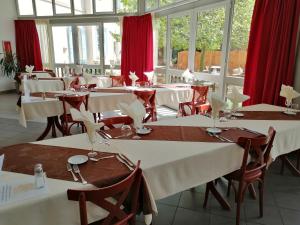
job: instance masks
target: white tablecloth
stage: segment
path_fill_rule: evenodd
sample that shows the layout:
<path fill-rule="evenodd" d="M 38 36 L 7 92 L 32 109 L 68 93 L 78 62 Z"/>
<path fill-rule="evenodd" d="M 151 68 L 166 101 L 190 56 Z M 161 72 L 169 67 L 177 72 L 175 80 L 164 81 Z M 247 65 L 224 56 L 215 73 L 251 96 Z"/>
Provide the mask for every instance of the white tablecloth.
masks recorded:
<path fill-rule="evenodd" d="M 243 150 L 237 145 L 233 143 L 218 143 L 162 141 L 111 140 L 111 145 L 106 147 L 98 143 L 96 150 L 114 152 L 121 152 L 125 154 L 133 161 L 141 160 L 141 166 L 154 198 L 160 199 L 218 178 L 239 168 L 242 160 Z M 0 225 L 9 224 L 13 225 L 22 224 L 27 225 L 50 224 L 63 225 L 79 224 L 79 219 L 78 210 L 75 203 L 67 200 L 66 193 L 66 188 L 71 188 L 80 187 L 81 185 L 77 183 L 48 179 L 50 185 L 49 192 L 46 196 L 28 200 L 18 204 L 13 204 L 0 208 Z M 273 158 L 300 148 L 300 121 L 280 121 L 230 120 L 232 121 L 217 124 L 217 126 L 232 127 L 245 127 L 266 134 L 268 130 L 269 126 L 273 126 L 277 132 L 271 154 Z M 72 136 L 37 142 L 35 143 L 56 146 L 71 147 L 85 149 L 89 148 L 88 140 L 86 134 L 81 134 Z M 152 124 L 173 126 L 177 125 L 192 126 L 211 126 L 213 122 L 209 118 L 197 115 L 195 116 L 159 121 Z M 283 110 L 282 108 L 268 105 L 258 105 L 245 108 L 245 110 L 264 110 L 268 111 L 273 110 Z M 5 172 L 4 174 L 7 178 L 16 179 L 25 175 Z M 18 218 L 16 215 L 25 215 Z"/>
<path fill-rule="evenodd" d="M 20 115 L 19 120 L 22 125 L 26 127 L 26 121 L 31 120 L 43 118 L 60 115 L 63 113 L 62 103 L 57 99 L 48 99 L 44 100 L 38 97 L 31 97 L 31 101 L 26 101 L 22 97 L 22 104 L 20 110 Z M 127 103 L 131 103 L 137 97 L 131 93 L 103 93 L 91 92 L 89 102 L 89 110 L 93 113 L 103 112 L 117 110 L 118 108 L 118 103 L 122 102 Z M 192 96 L 192 91 L 188 88 L 157 88 L 156 100 L 158 105 L 166 105 L 175 109 L 178 108 L 179 102 L 186 101 L 190 100 Z M 66 91 L 64 92 L 56 92 L 59 93 L 70 93 Z M 132 87 L 128 87 L 128 89 L 132 89 Z"/>
<path fill-rule="evenodd" d="M 47 92 L 60 91 L 64 90 L 64 82 L 60 80 L 54 79 L 52 80 L 27 80 L 27 85 L 28 89 L 31 93 L 38 92 Z M 20 90 L 23 94 L 24 87 L 24 84 L 23 79 L 21 82 Z"/>
<path fill-rule="evenodd" d="M 101 88 L 105 88 L 112 87 L 112 79 L 110 77 L 100 76 L 93 76 L 92 80 L 89 82 L 92 84 L 97 84 L 97 87 Z M 79 84 L 84 85 L 86 83 L 83 77 L 80 77 L 79 80 Z"/>

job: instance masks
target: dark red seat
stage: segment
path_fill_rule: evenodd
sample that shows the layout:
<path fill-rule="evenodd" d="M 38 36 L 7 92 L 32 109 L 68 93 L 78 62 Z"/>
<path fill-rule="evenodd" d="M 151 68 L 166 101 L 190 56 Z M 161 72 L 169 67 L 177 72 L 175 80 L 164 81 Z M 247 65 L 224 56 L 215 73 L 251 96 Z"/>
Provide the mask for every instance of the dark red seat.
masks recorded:
<path fill-rule="evenodd" d="M 70 131 L 71 127 L 75 124 L 77 124 L 81 125 L 82 129 L 82 133 L 84 133 L 85 129 L 84 125 L 82 121 L 77 121 L 73 120 L 72 115 L 68 113 L 69 111 L 67 110 L 71 107 L 72 108 L 74 108 L 80 111 L 80 107 L 83 103 L 86 111 L 87 109 L 88 111 L 88 104 L 89 94 L 85 94 L 87 95 L 75 96 L 76 95 L 68 96 L 67 95 L 59 96 L 59 100 L 62 101 L 63 105 L 63 115 L 60 117 L 64 135 L 70 135 Z M 71 125 L 68 124 L 71 123 Z"/>
<path fill-rule="evenodd" d="M 112 87 L 123 87 L 125 83 L 125 80 L 123 76 L 112 76 L 110 77 L 112 80 Z"/>
<path fill-rule="evenodd" d="M 265 173 L 269 162 L 270 152 L 272 148 L 276 132 L 273 127 L 269 127 L 268 136 L 262 136 L 255 138 L 250 138 L 240 137 L 237 144 L 244 148 L 244 153 L 241 167 L 240 169 L 229 174 L 224 176 L 228 181 L 228 195 L 232 185 L 235 192 L 235 200 L 237 204 L 236 221 L 236 225 L 240 225 L 240 212 L 241 204 L 243 201 L 244 195 L 247 188 L 252 187 L 253 183 L 258 182 L 259 196 L 259 208 L 260 216 L 263 217 L 263 203 L 264 185 Z M 204 207 L 206 207 L 207 202 L 208 198 L 209 190 L 207 187 L 205 195 Z M 238 188 L 234 187 L 233 181 L 238 181 Z"/>
<path fill-rule="evenodd" d="M 155 104 L 156 98 L 155 100 L 156 94 L 156 90 L 136 90 L 135 89 L 134 94 L 138 97 L 136 98 L 142 101 L 148 115 L 146 115 L 143 121 L 145 123 L 149 121 L 151 118 L 151 121 L 157 121 L 156 102 Z"/>
<path fill-rule="evenodd" d="M 142 172 L 140 168 L 140 161 L 139 160 L 135 169 L 128 177 L 121 181 L 113 185 L 107 187 L 90 190 L 67 190 L 68 200 L 79 201 L 79 205 L 81 225 L 89 225 L 88 221 L 87 214 L 86 202 L 91 202 L 96 205 L 104 209 L 108 212 L 108 216 L 101 220 L 89 224 L 92 225 L 120 225 L 135 224 L 135 217 L 137 212 L 138 206 L 139 191 L 142 177 Z M 121 207 L 126 199 L 130 201 L 130 207 L 126 208 Z M 117 202 L 114 204 L 109 201 L 108 202 L 108 198 L 114 198 Z"/>
<path fill-rule="evenodd" d="M 193 94 L 192 101 L 179 103 L 179 112 L 178 114 L 182 116 L 187 116 L 202 113 L 204 113 L 208 111 L 210 107 L 208 103 L 207 102 L 207 96 L 209 88 L 208 86 L 194 86 L 190 87 L 193 89 Z M 188 108 L 190 112 L 187 111 Z"/>

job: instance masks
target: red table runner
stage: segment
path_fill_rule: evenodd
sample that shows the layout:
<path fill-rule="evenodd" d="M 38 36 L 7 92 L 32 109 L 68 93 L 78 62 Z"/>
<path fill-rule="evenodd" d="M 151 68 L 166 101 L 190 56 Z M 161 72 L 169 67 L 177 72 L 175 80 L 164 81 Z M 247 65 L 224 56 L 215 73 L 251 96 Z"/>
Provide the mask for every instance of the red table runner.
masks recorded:
<path fill-rule="evenodd" d="M 240 111 L 245 115 L 242 117 L 238 117 L 238 119 L 245 120 L 300 120 L 300 115 L 299 111 L 296 115 L 288 115 L 281 111 Z"/>
<path fill-rule="evenodd" d="M 101 88 L 94 88 L 96 89 L 92 89 L 91 92 L 104 93 L 133 93 L 133 91 L 132 90 L 124 89 L 117 89 L 103 88 L 99 89 Z"/>

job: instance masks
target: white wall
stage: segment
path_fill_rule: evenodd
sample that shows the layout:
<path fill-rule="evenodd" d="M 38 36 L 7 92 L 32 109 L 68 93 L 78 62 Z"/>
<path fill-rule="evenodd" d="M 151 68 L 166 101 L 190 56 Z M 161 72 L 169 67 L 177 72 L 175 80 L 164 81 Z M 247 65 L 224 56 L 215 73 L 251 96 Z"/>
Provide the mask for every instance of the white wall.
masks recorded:
<path fill-rule="evenodd" d="M 1 1 L 0 8 L 0 42 L 0 52 L 3 52 L 2 45 L 2 40 L 11 41 L 12 48 L 14 53 L 15 53 L 15 34 L 14 21 L 17 17 L 15 2 L 14 0 L 0 0 Z M 7 90 L 14 89 L 14 80 L 12 79 L 3 78 L 1 70 L 0 71 L 0 92 L 3 91 Z"/>

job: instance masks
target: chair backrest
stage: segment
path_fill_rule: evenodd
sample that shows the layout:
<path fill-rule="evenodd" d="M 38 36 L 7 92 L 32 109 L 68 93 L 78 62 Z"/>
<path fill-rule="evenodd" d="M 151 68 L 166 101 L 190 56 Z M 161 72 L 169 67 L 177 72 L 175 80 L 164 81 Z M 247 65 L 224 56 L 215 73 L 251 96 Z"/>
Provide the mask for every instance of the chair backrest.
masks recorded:
<path fill-rule="evenodd" d="M 137 81 L 136 83 L 137 87 L 138 85 L 142 87 L 146 87 L 151 85 L 151 82 L 149 81 Z"/>
<path fill-rule="evenodd" d="M 276 132 L 273 127 L 270 127 L 268 132 L 268 136 L 261 136 L 254 138 L 250 138 L 240 137 L 238 140 L 238 144 L 242 147 L 244 148 L 244 152 L 242 164 L 241 169 L 241 175 L 244 176 L 251 176 L 251 174 L 254 174 L 260 171 L 263 171 L 266 167 L 270 156 L 270 152 L 273 146 L 273 142 L 275 137 Z M 250 162 L 251 163 L 251 167 L 247 167 L 247 166 Z M 250 161 L 249 162 L 249 157 L 251 157 Z"/>
<path fill-rule="evenodd" d="M 127 224 L 136 214 L 138 206 L 139 193 L 142 175 L 142 172 L 140 168 L 140 162 L 139 160 L 135 169 L 128 177 L 121 181 L 113 185 L 106 187 L 93 190 L 67 190 L 68 200 L 79 201 L 81 225 L 88 225 L 86 203 L 87 201 L 91 202 L 105 210 L 108 211 L 108 216 L 104 219 L 98 224 L 105 225 L 117 224 L 119 225 L 123 224 Z M 121 207 L 124 202 L 130 196 L 131 205 L 129 209 L 121 209 Z M 107 199 L 111 197 L 118 201 L 114 204 Z"/>
<path fill-rule="evenodd" d="M 117 117 L 113 117 L 105 118 L 102 119 L 98 122 L 103 122 L 105 127 L 111 129 L 117 128 L 116 127 L 115 125 L 121 124 L 124 125 L 129 125 L 133 124 L 133 119 L 131 117 L 127 116 L 115 116 Z"/>
<path fill-rule="evenodd" d="M 71 107 L 77 109 L 79 111 L 80 111 L 80 107 L 83 103 L 85 107 L 85 110 L 88 110 L 88 104 L 89 94 L 85 94 L 87 95 L 82 95 L 78 96 L 72 95 L 71 96 L 65 95 L 59 96 L 59 100 L 63 102 L 63 103 L 64 114 L 67 114 L 67 104 Z"/>
<path fill-rule="evenodd" d="M 150 107 L 153 108 L 155 108 L 156 104 L 155 103 L 156 90 L 135 90 L 134 93 L 136 95 L 138 99 L 142 101 L 146 109 Z"/>
<path fill-rule="evenodd" d="M 192 100 L 193 104 L 205 104 L 207 100 L 207 96 L 209 88 L 208 86 L 194 86 L 190 87 L 193 89 L 193 96 Z"/>
<path fill-rule="evenodd" d="M 125 80 L 123 76 L 111 76 L 112 82 L 112 87 L 123 87 L 125 82 Z"/>

